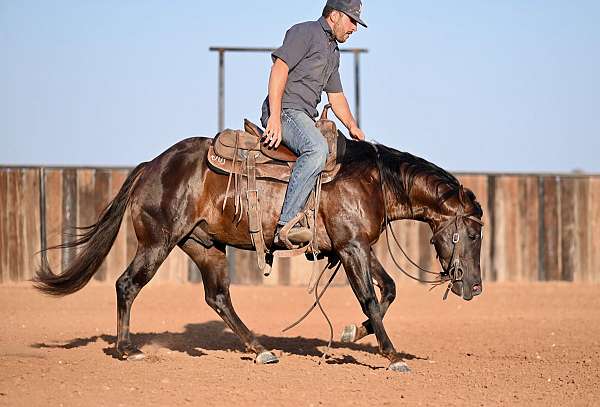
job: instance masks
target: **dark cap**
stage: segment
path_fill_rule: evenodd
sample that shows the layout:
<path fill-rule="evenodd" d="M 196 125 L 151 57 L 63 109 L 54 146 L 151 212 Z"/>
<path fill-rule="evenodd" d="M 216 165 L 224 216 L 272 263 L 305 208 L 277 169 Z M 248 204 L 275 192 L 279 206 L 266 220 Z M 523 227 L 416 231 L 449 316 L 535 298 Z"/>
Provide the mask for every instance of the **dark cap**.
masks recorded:
<path fill-rule="evenodd" d="M 360 15 L 362 10 L 362 4 L 361 0 L 327 0 L 326 6 L 344 13 L 350 17 L 363 26 L 367 27 L 366 23 L 360 19 Z"/>

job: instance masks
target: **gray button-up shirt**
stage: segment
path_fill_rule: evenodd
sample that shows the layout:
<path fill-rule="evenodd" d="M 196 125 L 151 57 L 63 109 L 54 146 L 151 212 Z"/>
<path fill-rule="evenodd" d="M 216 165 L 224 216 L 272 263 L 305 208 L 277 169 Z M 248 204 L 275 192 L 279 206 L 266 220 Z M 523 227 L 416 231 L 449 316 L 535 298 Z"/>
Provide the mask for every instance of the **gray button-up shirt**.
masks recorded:
<path fill-rule="evenodd" d="M 282 46 L 272 53 L 272 59 L 280 58 L 288 65 L 289 73 L 282 100 L 282 107 L 304 111 L 311 117 L 315 117 L 319 114 L 316 109 L 321 100 L 322 92 L 335 93 L 343 91 L 338 69 L 340 58 L 339 48 L 331 29 L 325 19 L 321 17 L 316 21 L 303 22 L 292 26 L 286 33 Z M 261 123 L 265 128 L 269 115 L 269 104 L 267 95 L 262 107 Z"/>

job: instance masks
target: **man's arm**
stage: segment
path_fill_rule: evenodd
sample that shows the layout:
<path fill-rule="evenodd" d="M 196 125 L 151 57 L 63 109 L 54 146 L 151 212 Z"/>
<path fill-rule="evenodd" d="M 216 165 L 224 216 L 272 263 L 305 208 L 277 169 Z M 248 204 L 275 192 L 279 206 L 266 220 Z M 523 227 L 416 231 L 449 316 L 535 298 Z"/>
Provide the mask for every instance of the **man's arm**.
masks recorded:
<path fill-rule="evenodd" d="M 351 112 L 346 98 L 343 92 L 337 93 L 327 93 L 329 102 L 331 104 L 333 112 L 348 130 L 353 138 L 359 140 L 364 140 L 365 136 L 361 129 L 357 125 L 356 121 Z"/>
<path fill-rule="evenodd" d="M 269 79 L 268 92 L 270 114 L 264 134 L 266 135 L 265 143 L 272 147 L 277 148 L 282 140 L 281 119 L 282 99 L 289 72 L 288 66 L 281 58 L 276 58 L 272 66 Z"/>

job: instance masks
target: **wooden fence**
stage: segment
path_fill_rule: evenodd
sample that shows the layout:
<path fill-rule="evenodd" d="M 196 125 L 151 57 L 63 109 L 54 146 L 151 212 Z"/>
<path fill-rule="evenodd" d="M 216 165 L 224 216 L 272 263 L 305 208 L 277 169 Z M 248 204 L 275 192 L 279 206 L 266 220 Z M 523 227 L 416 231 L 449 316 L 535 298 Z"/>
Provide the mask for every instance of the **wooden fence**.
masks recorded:
<path fill-rule="evenodd" d="M 600 282 L 600 241 L 592 233 L 600 228 L 600 176 L 584 175 L 543 175 L 457 174 L 462 183 L 473 190 L 483 207 L 485 225 L 481 264 L 485 281 L 538 281 L 557 280 L 587 282 Z M 45 239 L 49 247 L 69 239 L 74 225 L 88 225 L 95 222 L 98 214 L 117 192 L 128 174 L 129 168 L 80 168 L 0 167 L 0 284 L 30 279 L 41 258 L 39 253 Z M 313 267 L 321 267 L 323 262 L 314 265 L 301 257 L 276 261 L 271 277 L 264 277 L 256 270 L 254 253 L 235 250 L 231 266 L 232 282 L 240 284 L 296 285 L 307 283 Z M 427 225 L 412 221 L 400 221 L 393 224 L 399 239 L 413 259 L 425 267 L 439 269 L 429 240 L 432 234 Z M 117 239 L 108 257 L 94 279 L 111 283 L 124 271 L 136 249 L 136 239 L 127 213 Z M 182 282 L 200 282 L 200 276 L 194 265 L 180 249 L 176 248 L 159 270 L 155 280 Z M 55 271 L 60 271 L 77 253 L 72 249 L 63 251 L 48 251 L 48 260 Z M 389 272 L 398 280 L 409 281 L 395 272 L 382 237 L 375 247 L 376 255 Z M 336 279 L 336 284 L 346 284 L 341 272 Z M 405 260 L 401 264 L 410 268 Z"/>

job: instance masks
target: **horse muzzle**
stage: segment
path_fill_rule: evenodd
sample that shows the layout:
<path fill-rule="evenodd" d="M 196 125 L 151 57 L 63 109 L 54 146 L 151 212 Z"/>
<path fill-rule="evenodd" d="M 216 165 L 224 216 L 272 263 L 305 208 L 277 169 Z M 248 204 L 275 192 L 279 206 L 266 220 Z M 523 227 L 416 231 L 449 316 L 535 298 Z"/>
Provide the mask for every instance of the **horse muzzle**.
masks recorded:
<path fill-rule="evenodd" d="M 483 288 L 481 282 L 477 283 L 470 284 L 463 281 L 458 281 L 453 284 L 451 289 L 453 293 L 461 297 L 465 300 L 470 301 L 473 297 L 482 294 Z"/>

